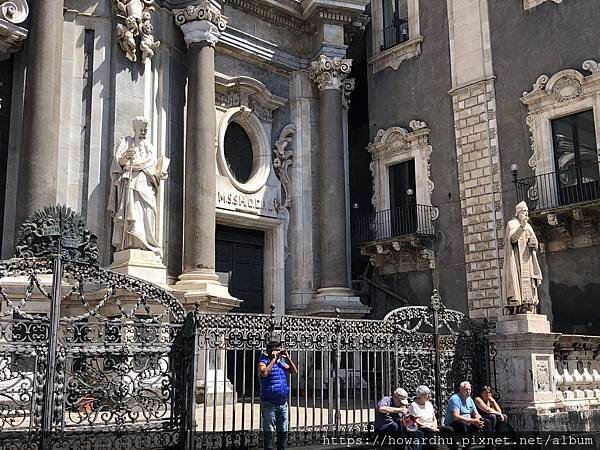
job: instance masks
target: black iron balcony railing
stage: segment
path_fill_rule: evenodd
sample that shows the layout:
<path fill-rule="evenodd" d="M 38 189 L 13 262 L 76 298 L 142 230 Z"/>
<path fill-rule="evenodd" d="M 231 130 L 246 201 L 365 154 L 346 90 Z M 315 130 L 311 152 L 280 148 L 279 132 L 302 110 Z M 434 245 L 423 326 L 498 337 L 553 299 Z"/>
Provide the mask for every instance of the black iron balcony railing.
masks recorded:
<path fill-rule="evenodd" d="M 598 163 L 594 164 L 579 166 L 514 181 L 519 201 L 527 201 L 530 211 L 552 209 L 574 204 L 592 201 L 600 199 L 600 173 Z"/>
<path fill-rule="evenodd" d="M 393 24 L 383 29 L 383 45 L 381 46 L 381 50 L 385 50 L 408 40 L 409 38 L 408 19 L 398 19 L 393 22 Z"/>
<path fill-rule="evenodd" d="M 397 238 L 416 234 L 423 235 L 433 236 L 435 233 L 433 226 L 432 219 L 435 215 L 435 208 L 427 205 L 412 204 L 385 210 L 356 217 L 354 221 L 353 234 L 355 243 L 358 245 L 376 241 Z"/>

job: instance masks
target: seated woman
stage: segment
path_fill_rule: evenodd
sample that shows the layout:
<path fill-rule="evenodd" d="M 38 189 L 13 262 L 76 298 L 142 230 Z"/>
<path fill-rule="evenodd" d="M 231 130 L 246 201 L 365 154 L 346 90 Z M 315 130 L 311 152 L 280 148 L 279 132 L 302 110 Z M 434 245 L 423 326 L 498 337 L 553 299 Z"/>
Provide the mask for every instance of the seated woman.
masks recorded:
<path fill-rule="evenodd" d="M 475 403 L 482 416 L 490 421 L 491 429 L 496 433 L 502 433 L 506 432 L 507 418 L 506 414 L 503 414 L 501 409 L 496 401 L 493 397 L 491 387 L 487 386 L 482 386 L 479 396 L 475 398 Z"/>
<path fill-rule="evenodd" d="M 445 426 L 439 427 L 435 414 L 434 408 L 430 400 L 431 396 L 431 391 L 427 386 L 421 385 L 416 388 L 414 401 L 409 405 L 409 414 L 415 417 L 415 420 L 419 428 L 424 434 L 426 438 L 430 438 L 436 433 L 443 432 L 445 433 L 454 431 L 453 429 Z M 426 446 L 433 449 L 436 446 Z"/>

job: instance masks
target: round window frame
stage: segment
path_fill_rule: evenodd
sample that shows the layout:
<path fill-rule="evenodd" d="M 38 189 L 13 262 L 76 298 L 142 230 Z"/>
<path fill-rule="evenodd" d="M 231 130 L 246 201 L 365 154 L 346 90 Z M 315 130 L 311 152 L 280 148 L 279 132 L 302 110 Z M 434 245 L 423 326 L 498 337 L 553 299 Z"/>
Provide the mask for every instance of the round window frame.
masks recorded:
<path fill-rule="evenodd" d="M 244 193 L 249 194 L 255 193 L 265 186 L 270 174 L 271 166 L 271 155 L 267 133 L 264 129 L 261 122 L 258 118 L 251 110 L 246 107 L 237 107 L 229 110 L 222 119 L 220 123 L 218 138 L 218 156 L 217 160 L 219 169 L 236 189 Z M 234 177 L 229 168 L 225 155 L 225 135 L 228 127 L 233 121 L 243 128 L 250 140 L 253 154 L 251 172 L 248 180 L 242 183 Z"/>

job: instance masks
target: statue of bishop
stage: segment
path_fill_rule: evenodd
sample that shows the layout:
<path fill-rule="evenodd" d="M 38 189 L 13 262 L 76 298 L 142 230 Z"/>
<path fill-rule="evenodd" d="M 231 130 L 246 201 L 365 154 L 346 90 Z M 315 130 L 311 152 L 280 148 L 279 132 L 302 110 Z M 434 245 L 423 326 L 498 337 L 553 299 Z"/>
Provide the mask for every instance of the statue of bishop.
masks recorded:
<path fill-rule="evenodd" d="M 116 146 L 111 168 L 111 179 L 112 185 L 110 194 L 108 210 L 113 214 L 113 230 L 112 245 L 119 251 L 130 249 L 139 249 L 153 251 L 157 256 L 162 257 L 162 249 L 157 237 L 157 195 L 161 180 L 165 179 L 168 160 L 164 158 L 157 159 L 157 154 L 152 144 L 146 139 L 149 122 L 145 117 L 135 117 L 132 123 L 134 135 L 121 138 Z"/>
<path fill-rule="evenodd" d="M 515 216 L 507 223 L 504 241 L 504 262 L 503 293 L 505 305 L 508 309 L 509 314 L 531 313 L 535 314 L 539 303 L 537 290 L 543 280 L 536 253 L 539 245 L 535 232 L 529 223 L 529 211 L 526 203 L 521 201 L 516 207 Z"/>

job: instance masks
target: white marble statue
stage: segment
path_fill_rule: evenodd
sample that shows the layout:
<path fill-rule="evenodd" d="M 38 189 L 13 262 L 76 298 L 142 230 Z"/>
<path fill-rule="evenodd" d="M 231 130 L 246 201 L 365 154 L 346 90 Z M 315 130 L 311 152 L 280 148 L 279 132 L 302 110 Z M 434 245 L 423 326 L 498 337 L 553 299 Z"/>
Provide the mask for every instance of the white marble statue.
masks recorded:
<path fill-rule="evenodd" d="M 116 146 L 111 168 L 111 177 L 112 185 L 108 209 L 113 215 L 113 232 L 112 245 L 119 251 L 130 249 L 138 249 L 149 250 L 162 257 L 161 245 L 157 238 L 157 195 L 161 180 L 166 178 L 167 161 L 165 157 L 157 161 L 157 155 L 153 146 L 146 138 L 149 121 L 143 117 L 135 117 L 132 123 L 134 135 L 121 138 Z"/>
<path fill-rule="evenodd" d="M 504 241 L 504 261 L 503 294 L 505 305 L 508 309 L 509 314 L 530 313 L 535 313 L 539 303 L 537 290 L 541 283 L 542 277 L 536 254 L 539 244 L 534 231 L 529 222 L 529 211 L 526 203 L 522 202 L 516 205 L 515 216 L 507 223 Z"/>

